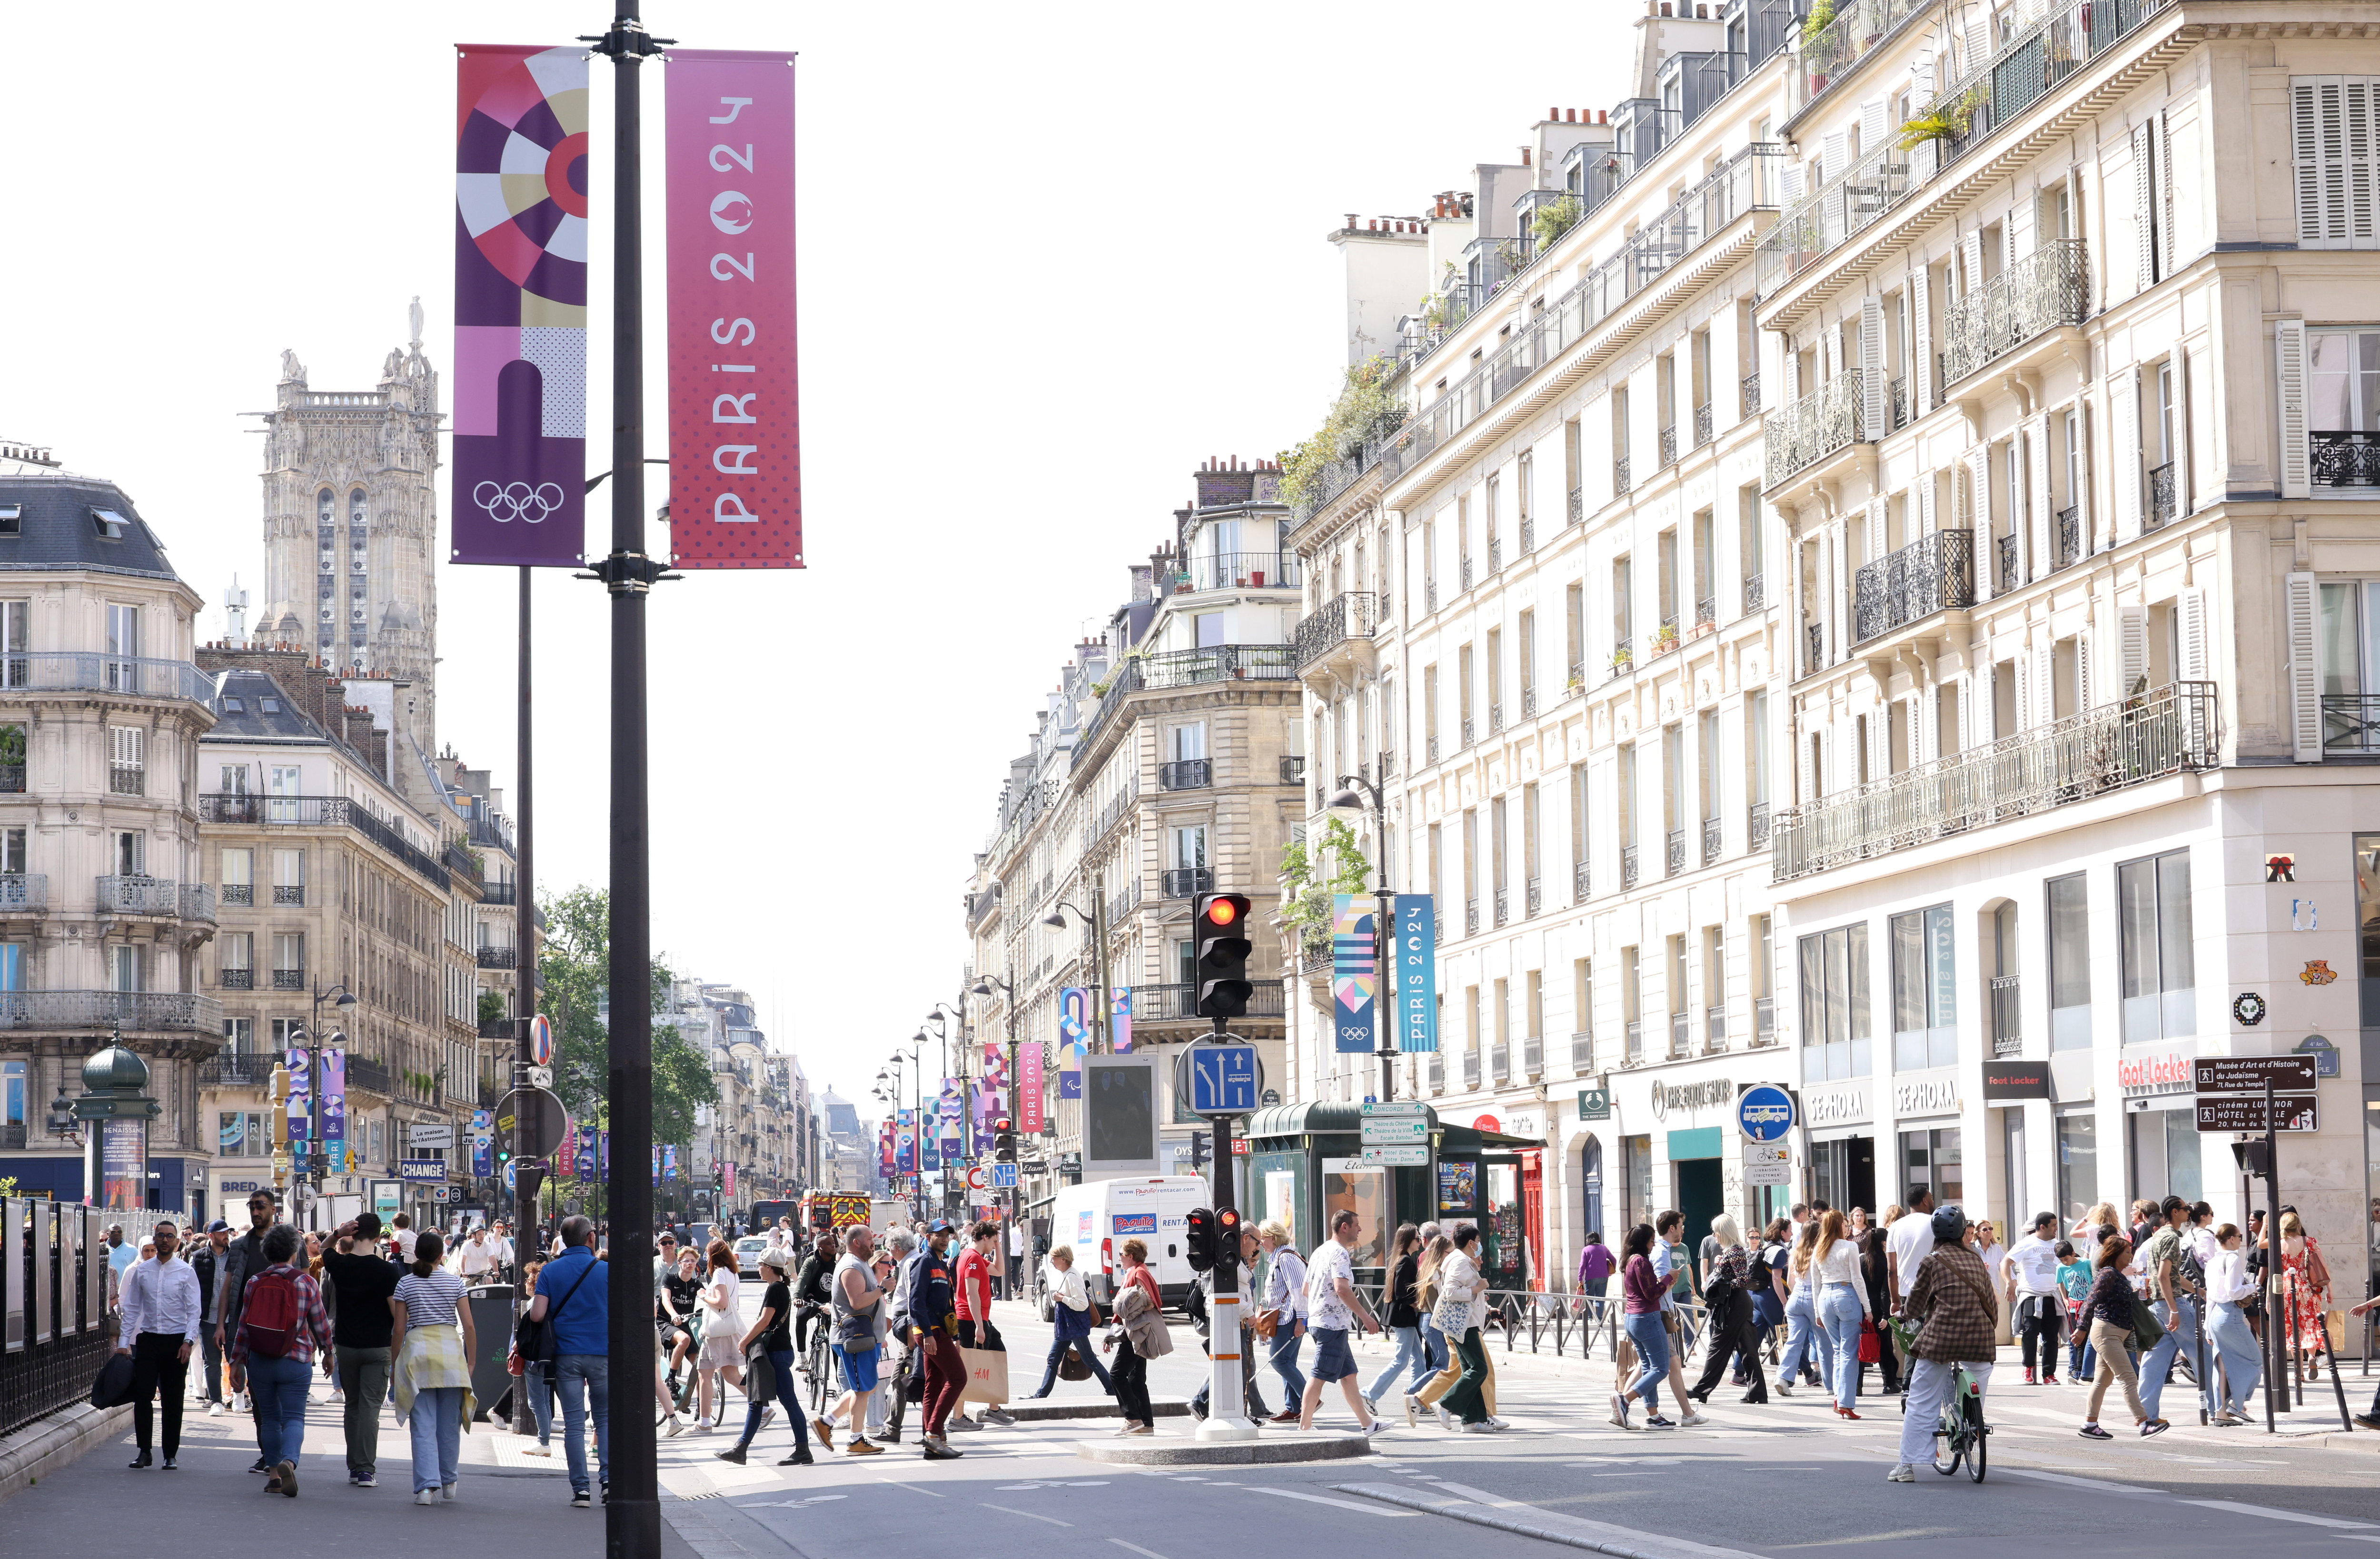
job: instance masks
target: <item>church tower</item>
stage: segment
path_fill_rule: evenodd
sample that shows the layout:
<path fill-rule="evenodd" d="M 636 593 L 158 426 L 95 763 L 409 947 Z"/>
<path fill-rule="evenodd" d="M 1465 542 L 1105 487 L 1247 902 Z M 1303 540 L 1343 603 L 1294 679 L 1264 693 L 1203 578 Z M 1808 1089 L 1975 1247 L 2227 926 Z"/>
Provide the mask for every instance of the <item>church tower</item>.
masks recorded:
<path fill-rule="evenodd" d="M 410 347 L 389 352 L 376 390 L 313 392 L 294 352 L 284 351 L 274 411 L 264 414 L 267 439 L 263 478 L 265 582 L 252 641 L 261 646 L 285 644 L 309 651 L 331 670 L 409 684 L 415 739 L 425 752 L 434 746 L 435 589 L 439 406 L 438 377 L 421 351 L 422 311 L 418 297 L 410 308 Z"/>

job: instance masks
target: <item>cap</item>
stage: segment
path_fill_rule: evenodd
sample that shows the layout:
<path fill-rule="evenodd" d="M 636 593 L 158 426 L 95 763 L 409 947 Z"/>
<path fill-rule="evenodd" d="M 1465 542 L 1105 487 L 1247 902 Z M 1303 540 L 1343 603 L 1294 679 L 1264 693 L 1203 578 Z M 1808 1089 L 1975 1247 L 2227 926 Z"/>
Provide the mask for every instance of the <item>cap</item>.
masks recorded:
<path fill-rule="evenodd" d="M 955 1232 L 956 1226 L 949 1218 L 937 1218 L 928 1225 L 928 1233 Z"/>
<path fill-rule="evenodd" d="M 211 1234 L 216 1232 L 230 1232 L 232 1227 L 225 1220 L 218 1218 L 209 1223 L 206 1227 L 206 1231 Z"/>

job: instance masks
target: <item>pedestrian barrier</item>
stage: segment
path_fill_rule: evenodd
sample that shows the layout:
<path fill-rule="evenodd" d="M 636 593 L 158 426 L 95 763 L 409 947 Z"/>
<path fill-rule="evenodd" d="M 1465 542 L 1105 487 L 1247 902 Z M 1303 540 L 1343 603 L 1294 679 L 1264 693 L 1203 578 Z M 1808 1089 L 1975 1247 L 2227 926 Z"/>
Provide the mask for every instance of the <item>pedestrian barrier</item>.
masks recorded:
<path fill-rule="evenodd" d="M 1586 1360 L 1598 1357 L 1616 1361 L 1622 1331 L 1621 1297 L 1490 1288 L 1486 1294 L 1487 1307 L 1482 1327 L 1483 1342 L 1501 1334 L 1505 1352 Z M 1708 1320 L 1707 1308 L 1697 1300 L 1682 1300 L 1678 1303 L 1683 1349 L 1690 1354 Z M 1358 1271 L 1357 1286 L 1378 1314 L 1385 1314 L 1384 1282 Z"/>
<path fill-rule="evenodd" d="M 0 1199 L 0 1434 L 9 1433 L 57 1410 L 89 1399 L 93 1383 L 114 1343 L 109 1263 L 104 1231 L 110 1223 L 137 1220 L 139 1215 L 44 1200 Z"/>

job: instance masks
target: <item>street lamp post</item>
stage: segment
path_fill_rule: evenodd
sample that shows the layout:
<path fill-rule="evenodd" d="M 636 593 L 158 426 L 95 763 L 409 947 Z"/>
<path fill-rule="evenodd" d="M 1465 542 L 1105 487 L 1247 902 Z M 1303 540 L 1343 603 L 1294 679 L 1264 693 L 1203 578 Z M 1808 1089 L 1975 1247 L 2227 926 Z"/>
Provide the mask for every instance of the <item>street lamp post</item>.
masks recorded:
<path fill-rule="evenodd" d="M 301 1041 L 308 1058 L 308 1101 L 310 1160 L 315 1166 L 310 1177 L 314 1197 L 319 1200 L 328 1165 L 322 1132 L 322 1070 L 321 1062 L 323 1045 L 320 1021 L 321 1008 L 326 1000 L 334 1000 L 338 1009 L 357 1006 L 357 998 L 341 981 L 327 988 L 314 987 L 311 999 L 311 1013 L 307 1027 L 292 1037 Z M 342 1042 L 347 1037 L 339 1030 L 328 1037 Z"/>
<path fill-rule="evenodd" d="M 1357 787 L 1369 796 L 1375 820 L 1375 843 L 1377 878 L 1375 928 L 1376 979 L 1375 1013 L 1376 1054 L 1379 1061 L 1379 1098 L 1384 1104 L 1392 1097 L 1392 1064 L 1398 1053 L 1391 1037 L 1393 925 L 1393 897 L 1387 876 L 1388 835 L 1384 796 L 1379 788 L 1361 774 L 1341 777 L 1339 792 L 1330 800 L 1331 809 L 1361 807 L 1363 801 L 1356 793 Z"/>

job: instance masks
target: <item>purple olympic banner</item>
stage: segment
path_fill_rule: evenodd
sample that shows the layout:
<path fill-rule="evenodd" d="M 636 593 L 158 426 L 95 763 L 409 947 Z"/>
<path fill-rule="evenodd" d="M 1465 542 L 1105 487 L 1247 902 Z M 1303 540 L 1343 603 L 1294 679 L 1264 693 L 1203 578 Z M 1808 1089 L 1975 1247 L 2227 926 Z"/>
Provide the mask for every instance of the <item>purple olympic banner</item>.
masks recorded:
<path fill-rule="evenodd" d="M 584 561 L 589 155 L 587 57 L 578 48 L 459 45 L 456 171 L 455 345 L 453 390 L 452 561 L 464 563 L 574 566 Z"/>

